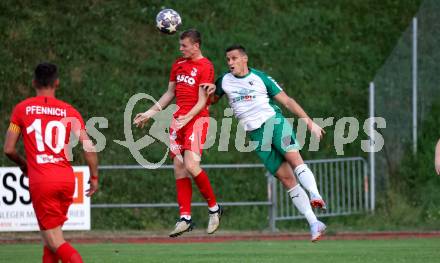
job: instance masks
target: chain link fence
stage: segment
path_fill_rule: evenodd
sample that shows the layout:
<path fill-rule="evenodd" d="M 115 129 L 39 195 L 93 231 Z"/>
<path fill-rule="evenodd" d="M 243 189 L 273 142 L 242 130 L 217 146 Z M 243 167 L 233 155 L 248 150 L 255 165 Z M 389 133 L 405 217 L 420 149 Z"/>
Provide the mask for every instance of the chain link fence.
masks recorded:
<path fill-rule="evenodd" d="M 377 153 L 375 169 L 376 175 L 376 190 L 380 193 L 388 189 L 392 177 L 396 176 L 400 162 L 405 152 L 412 151 L 417 152 L 417 140 L 423 127 L 423 123 L 430 114 L 432 103 L 439 98 L 440 86 L 440 48 L 440 0 L 425 0 L 411 23 L 402 35 L 396 46 L 383 65 L 378 71 L 374 79 L 375 93 L 374 100 L 375 116 L 385 117 L 386 123 L 386 129 L 380 129 L 385 141 L 384 149 Z"/>

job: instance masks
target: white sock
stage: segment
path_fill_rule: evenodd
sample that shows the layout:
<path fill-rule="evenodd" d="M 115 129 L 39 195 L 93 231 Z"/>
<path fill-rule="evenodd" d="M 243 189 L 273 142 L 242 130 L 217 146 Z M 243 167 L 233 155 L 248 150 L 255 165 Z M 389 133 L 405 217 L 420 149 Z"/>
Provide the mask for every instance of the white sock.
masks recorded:
<path fill-rule="evenodd" d="M 180 218 L 183 218 L 187 220 L 191 220 L 191 215 L 181 215 Z"/>
<path fill-rule="evenodd" d="M 316 184 L 315 178 L 312 172 L 308 167 L 306 164 L 301 164 L 295 168 L 294 172 L 298 179 L 301 185 L 312 195 L 317 198 L 318 198 L 322 199 Z"/>
<path fill-rule="evenodd" d="M 292 200 L 293 203 L 300 213 L 304 215 L 310 225 L 318 221 L 312 209 L 310 204 L 310 200 L 308 196 L 302 187 L 298 184 L 296 186 L 287 191 Z"/>
<path fill-rule="evenodd" d="M 216 204 L 216 205 L 212 207 L 208 207 L 208 210 L 212 212 L 216 212 L 219 208 L 218 204 Z"/>

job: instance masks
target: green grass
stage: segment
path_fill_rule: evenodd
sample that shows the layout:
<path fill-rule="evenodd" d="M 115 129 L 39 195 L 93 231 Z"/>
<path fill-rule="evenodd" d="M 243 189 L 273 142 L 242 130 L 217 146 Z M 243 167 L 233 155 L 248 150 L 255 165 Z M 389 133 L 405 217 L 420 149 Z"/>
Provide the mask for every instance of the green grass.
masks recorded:
<path fill-rule="evenodd" d="M 229 262 L 290 262 L 313 263 L 336 262 L 365 263 L 376 262 L 393 263 L 391 262 L 431 263 L 440 262 L 440 253 L 438 246 L 440 239 L 406 239 L 404 240 L 375 240 L 337 241 L 325 240 L 317 244 L 304 241 L 275 241 L 271 242 L 261 241 L 248 242 L 173 244 L 89 244 L 75 245 L 82 255 L 85 262 L 104 262 L 108 263 L 115 262 Z M 0 252 L 3 262 L 40 262 L 41 252 L 41 245 L 0 245 Z"/>

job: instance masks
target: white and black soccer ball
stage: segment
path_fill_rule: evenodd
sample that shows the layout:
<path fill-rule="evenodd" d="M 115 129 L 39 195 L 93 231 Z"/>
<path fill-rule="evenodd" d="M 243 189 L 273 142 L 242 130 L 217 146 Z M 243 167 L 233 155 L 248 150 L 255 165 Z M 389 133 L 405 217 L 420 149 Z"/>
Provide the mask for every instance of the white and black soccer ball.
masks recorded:
<path fill-rule="evenodd" d="M 182 20 L 180 16 L 175 10 L 171 9 L 163 9 L 157 14 L 156 19 L 156 27 L 162 32 L 168 34 L 172 34 L 176 33 L 179 27 L 182 23 Z"/>

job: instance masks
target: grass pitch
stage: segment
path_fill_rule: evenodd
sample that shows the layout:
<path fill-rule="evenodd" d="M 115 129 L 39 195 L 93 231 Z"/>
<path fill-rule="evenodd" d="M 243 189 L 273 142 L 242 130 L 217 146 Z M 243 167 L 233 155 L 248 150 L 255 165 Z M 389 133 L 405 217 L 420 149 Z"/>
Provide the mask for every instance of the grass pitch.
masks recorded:
<path fill-rule="evenodd" d="M 82 255 L 85 262 L 105 263 L 118 262 L 208 262 L 289 262 L 314 263 L 333 262 L 368 263 L 372 262 L 379 263 L 405 262 L 412 263 L 431 263 L 440 262 L 440 239 L 429 239 L 377 240 L 324 240 L 316 244 L 305 241 L 256 241 L 246 242 L 242 241 L 223 243 L 160 244 L 122 244 L 114 243 L 92 244 L 73 244 Z M 1 262 L 41 262 L 42 249 L 41 245 L 31 244 L 3 245 L 0 248 Z"/>

